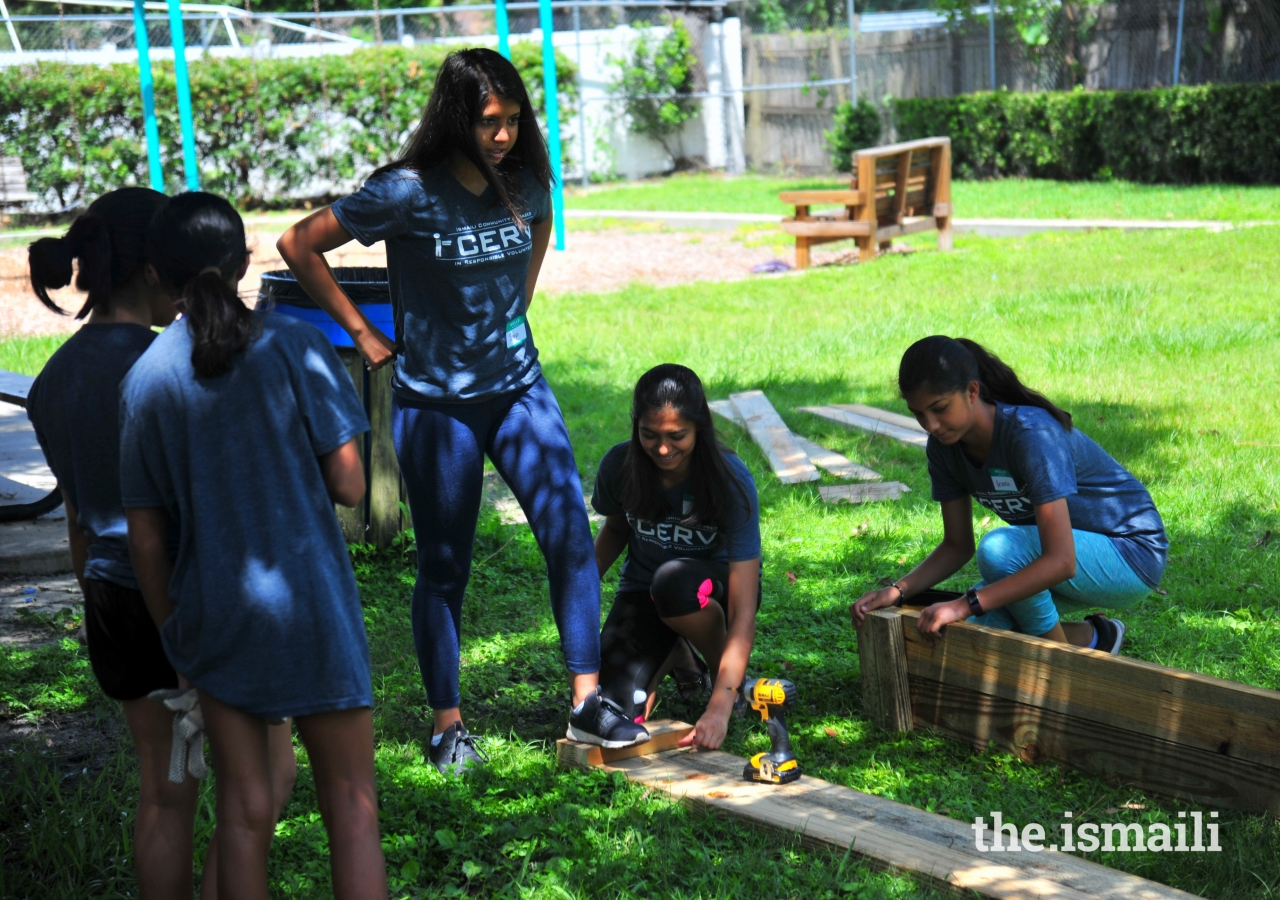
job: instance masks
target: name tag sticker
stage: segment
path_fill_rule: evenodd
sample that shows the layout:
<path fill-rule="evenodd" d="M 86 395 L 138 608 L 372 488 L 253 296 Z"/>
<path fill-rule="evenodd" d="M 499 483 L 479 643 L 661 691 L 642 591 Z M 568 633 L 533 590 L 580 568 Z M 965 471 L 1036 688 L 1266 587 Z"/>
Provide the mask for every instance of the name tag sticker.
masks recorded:
<path fill-rule="evenodd" d="M 991 469 L 991 477 L 994 490 L 998 492 L 1018 493 L 1018 488 L 1010 472 L 1005 469 Z"/>
<path fill-rule="evenodd" d="M 511 349 L 519 347 L 527 340 L 528 332 L 525 316 L 519 316 L 507 323 L 505 334 L 506 348 Z"/>

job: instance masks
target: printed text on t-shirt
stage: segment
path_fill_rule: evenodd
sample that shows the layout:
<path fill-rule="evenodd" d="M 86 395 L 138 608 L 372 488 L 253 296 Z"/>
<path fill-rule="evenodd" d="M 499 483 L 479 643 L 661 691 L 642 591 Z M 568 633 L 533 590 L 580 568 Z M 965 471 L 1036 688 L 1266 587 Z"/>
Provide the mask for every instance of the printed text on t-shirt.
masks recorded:
<path fill-rule="evenodd" d="M 433 232 L 434 254 L 437 259 L 450 261 L 456 266 L 468 266 L 502 259 L 531 251 L 532 233 L 530 228 L 521 229 L 509 218 L 472 225 L 466 225 L 446 234 Z M 528 222 L 533 213 L 525 211 L 521 216 Z"/>

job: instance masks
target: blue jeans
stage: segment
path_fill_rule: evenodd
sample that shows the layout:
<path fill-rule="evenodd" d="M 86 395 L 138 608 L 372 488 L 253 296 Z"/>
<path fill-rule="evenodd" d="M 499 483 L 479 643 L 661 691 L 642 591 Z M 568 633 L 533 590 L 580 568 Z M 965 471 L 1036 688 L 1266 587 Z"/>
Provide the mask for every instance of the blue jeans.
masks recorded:
<path fill-rule="evenodd" d="M 445 709 L 460 706 L 459 665 L 462 603 L 470 572 L 475 532 L 482 497 L 483 459 L 487 455 L 522 507 L 547 564 L 551 603 L 567 667 L 571 673 L 584 674 L 599 671 L 600 587 L 592 536 L 573 453 L 560 407 L 546 381 L 542 377 L 526 390 L 472 403 L 413 401 L 392 395 L 393 440 L 407 489 L 417 545 L 418 573 L 412 598 L 411 619 L 421 674 L 432 708 Z"/>
<path fill-rule="evenodd" d="M 1109 537 L 1095 533 L 1073 529 L 1076 557 L 1076 573 L 1074 577 L 1028 598 L 991 611 L 968 620 L 985 626 L 1037 636 L 1046 634 L 1059 623 L 1060 615 L 1090 608 L 1127 609 L 1149 594 L 1151 590 L 1121 555 Z M 983 580 L 975 586 L 979 589 L 1023 569 L 1042 554 L 1037 526 L 1007 526 L 993 530 L 983 537 L 977 548 L 977 564 Z"/>

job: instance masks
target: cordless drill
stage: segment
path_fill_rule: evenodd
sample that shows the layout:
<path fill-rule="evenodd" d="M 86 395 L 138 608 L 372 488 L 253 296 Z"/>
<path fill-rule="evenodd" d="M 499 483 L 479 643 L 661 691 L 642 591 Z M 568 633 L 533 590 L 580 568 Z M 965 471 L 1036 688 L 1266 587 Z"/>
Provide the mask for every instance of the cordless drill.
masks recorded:
<path fill-rule="evenodd" d="M 747 678 L 740 690 L 741 696 L 750 707 L 758 712 L 766 725 L 771 744 L 770 752 L 755 754 L 744 768 L 744 780 L 774 784 L 787 784 L 801 777 L 801 768 L 791 748 L 783 711 L 795 701 L 797 690 L 793 683 L 783 679 Z"/>

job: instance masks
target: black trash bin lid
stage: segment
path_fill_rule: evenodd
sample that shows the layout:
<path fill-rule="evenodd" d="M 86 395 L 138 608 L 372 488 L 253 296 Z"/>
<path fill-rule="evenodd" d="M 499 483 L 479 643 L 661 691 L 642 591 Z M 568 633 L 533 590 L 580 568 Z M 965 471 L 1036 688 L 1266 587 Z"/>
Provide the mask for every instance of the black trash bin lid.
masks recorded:
<path fill-rule="evenodd" d="M 387 269 L 383 267 L 335 267 L 332 271 L 338 283 L 350 299 L 357 304 L 391 304 Z M 265 301 L 292 306 L 314 308 L 319 307 L 300 286 L 292 272 L 286 269 L 268 272 L 262 275 L 258 299 L 260 303 Z"/>

